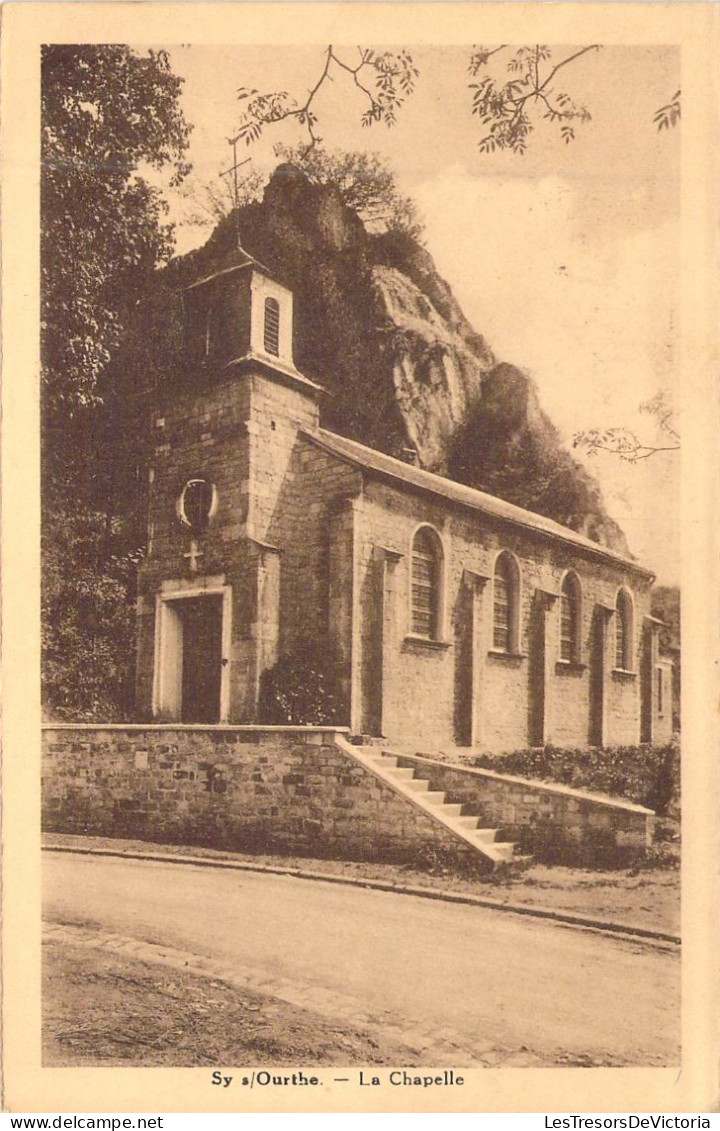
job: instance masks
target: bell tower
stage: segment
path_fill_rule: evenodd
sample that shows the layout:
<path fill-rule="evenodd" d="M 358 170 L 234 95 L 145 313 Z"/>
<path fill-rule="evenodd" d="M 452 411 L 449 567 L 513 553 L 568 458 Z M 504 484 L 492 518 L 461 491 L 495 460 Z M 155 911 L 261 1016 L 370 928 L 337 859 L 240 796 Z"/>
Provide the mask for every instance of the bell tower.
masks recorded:
<path fill-rule="evenodd" d="M 283 494 L 292 479 L 298 432 L 318 429 L 318 402 L 323 389 L 296 370 L 293 357 L 293 293 L 265 267 L 240 249 L 175 295 L 175 310 L 181 309 L 183 334 L 160 364 L 167 377 L 153 407 L 155 446 L 149 477 L 148 551 L 139 576 L 137 705 L 140 718 L 198 724 L 255 722 L 260 675 L 277 660 L 283 523 L 278 520 Z"/>
<path fill-rule="evenodd" d="M 236 360 L 254 356 L 294 371 L 293 350 L 293 292 L 276 279 L 269 270 L 240 249 L 215 271 L 192 282 L 183 292 L 185 344 L 188 362 L 208 368 L 231 364 Z"/>

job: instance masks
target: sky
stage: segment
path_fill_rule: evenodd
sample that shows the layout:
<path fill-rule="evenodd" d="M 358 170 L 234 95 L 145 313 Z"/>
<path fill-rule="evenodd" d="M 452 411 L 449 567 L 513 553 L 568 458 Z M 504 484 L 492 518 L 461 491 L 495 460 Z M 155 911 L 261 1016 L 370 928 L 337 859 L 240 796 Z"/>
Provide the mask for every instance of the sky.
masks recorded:
<path fill-rule="evenodd" d="M 508 153 L 480 154 L 477 144 L 483 128 L 470 112 L 467 65 L 472 46 L 415 49 L 406 43 L 421 73 L 415 92 L 400 111 L 396 127 L 360 127 L 363 99 L 340 72 L 317 98 L 318 130 L 326 147 L 378 151 L 394 170 L 400 189 L 417 202 L 426 227 L 426 245 L 474 327 L 485 336 L 497 358 L 520 366 L 536 380 L 542 405 L 570 447 L 575 431 L 626 424 L 651 443 L 656 436 L 651 419 L 637 408 L 662 389 L 672 395 L 675 383 L 679 259 L 680 129 L 657 131 L 652 116 L 680 88 L 679 53 L 674 47 L 606 47 L 578 58 L 555 77 L 555 85 L 589 108 L 593 120 L 577 127 L 575 140 L 566 146 L 549 123 L 540 120 L 523 156 Z M 324 44 L 316 47 L 168 46 L 173 70 L 185 79 L 182 98 L 186 117 L 194 126 L 189 156 L 194 168 L 192 184 L 219 183 L 219 173 L 232 163 L 228 141 L 239 121 L 238 87 L 245 86 L 264 91 L 287 90 L 301 101 L 322 72 Z M 607 507 L 626 532 L 632 552 L 666 584 L 679 583 L 679 452 L 657 454 L 634 466 L 602 452 L 593 459 L 575 451 L 602 483 Z M 304 141 L 302 129 L 293 122 L 270 127 L 266 138 L 242 153 L 268 176 L 276 162 L 271 146 Z M 204 243 L 212 228 L 194 223 L 198 207 L 175 196 L 171 203 L 179 254 Z M 581 45 L 553 46 L 553 63 L 572 55 Z M 495 58 L 495 73 L 506 82 L 506 51 Z M 356 48 L 336 48 L 350 62 L 356 61 Z"/>

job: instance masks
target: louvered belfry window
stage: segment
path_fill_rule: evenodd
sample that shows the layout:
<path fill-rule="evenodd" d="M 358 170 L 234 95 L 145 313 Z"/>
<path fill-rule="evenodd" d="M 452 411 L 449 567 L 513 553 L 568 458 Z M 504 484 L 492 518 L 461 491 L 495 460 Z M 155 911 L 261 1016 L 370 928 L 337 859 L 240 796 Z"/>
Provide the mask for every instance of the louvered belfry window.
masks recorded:
<path fill-rule="evenodd" d="M 271 297 L 265 300 L 264 338 L 264 347 L 267 353 L 279 356 L 279 343 L 280 309 L 277 300 Z"/>
<path fill-rule="evenodd" d="M 421 528 L 414 537 L 412 552 L 412 634 L 430 639 L 437 639 L 439 622 L 440 572 L 440 549 L 437 539 L 429 529 Z"/>

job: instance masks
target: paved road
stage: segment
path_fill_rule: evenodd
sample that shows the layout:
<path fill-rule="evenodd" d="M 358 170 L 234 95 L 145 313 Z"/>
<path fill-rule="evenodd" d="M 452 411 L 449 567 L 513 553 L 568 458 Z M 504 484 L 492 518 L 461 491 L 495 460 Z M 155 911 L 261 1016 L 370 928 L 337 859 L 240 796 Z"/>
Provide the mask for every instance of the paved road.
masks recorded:
<path fill-rule="evenodd" d="M 527 1050 L 547 1063 L 585 1057 L 606 1064 L 666 1065 L 679 1063 L 679 960 L 675 953 L 492 910 L 287 877 L 99 857 L 46 853 L 43 858 L 46 919 L 83 925 L 179 949 L 301 987 L 331 1003 L 343 1000 L 346 1013 L 356 1004 L 358 1017 L 370 1013 L 389 1025 L 453 1031 L 468 1048 L 483 1042 L 508 1050 Z"/>

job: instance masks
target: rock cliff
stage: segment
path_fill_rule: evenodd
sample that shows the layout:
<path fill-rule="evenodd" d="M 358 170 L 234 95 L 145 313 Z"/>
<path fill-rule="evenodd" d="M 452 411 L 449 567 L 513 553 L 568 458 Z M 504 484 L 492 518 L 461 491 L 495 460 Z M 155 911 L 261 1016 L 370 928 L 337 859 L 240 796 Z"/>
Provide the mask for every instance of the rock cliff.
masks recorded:
<path fill-rule="evenodd" d="M 179 313 L 174 295 L 183 284 L 212 272 L 237 245 L 238 233 L 244 249 L 267 266 L 295 291 L 295 359 L 299 369 L 328 388 L 323 425 L 397 457 L 407 446 L 416 448 L 420 466 L 495 494 L 553 518 L 620 552 L 629 553 L 623 533 L 605 511 L 599 486 L 563 447 L 556 429 L 542 409 L 534 382 L 517 368 L 496 359 L 484 338 L 469 324 L 446 282 L 437 275 L 431 256 L 413 238 L 401 233 L 370 234 L 333 188 L 313 184 L 295 166 L 283 165 L 275 171 L 261 202 L 250 204 L 220 224 L 204 247 L 172 262 L 162 274 L 152 305 L 165 308 L 163 336 L 177 331 Z M 144 351 L 150 367 L 156 359 L 149 357 L 147 336 Z"/>

